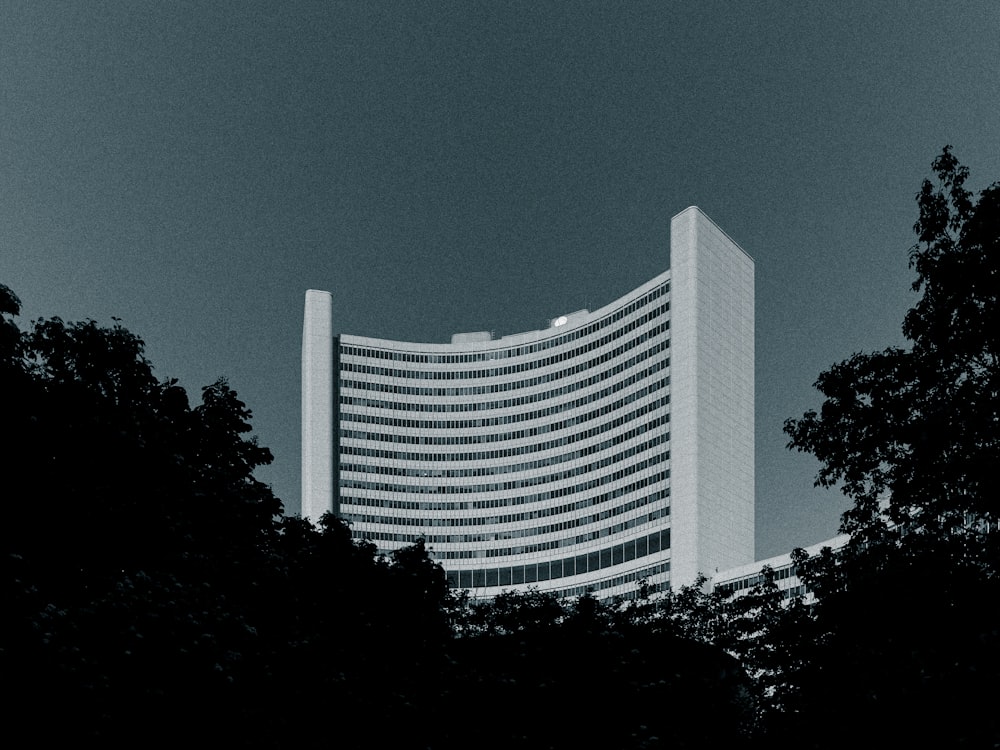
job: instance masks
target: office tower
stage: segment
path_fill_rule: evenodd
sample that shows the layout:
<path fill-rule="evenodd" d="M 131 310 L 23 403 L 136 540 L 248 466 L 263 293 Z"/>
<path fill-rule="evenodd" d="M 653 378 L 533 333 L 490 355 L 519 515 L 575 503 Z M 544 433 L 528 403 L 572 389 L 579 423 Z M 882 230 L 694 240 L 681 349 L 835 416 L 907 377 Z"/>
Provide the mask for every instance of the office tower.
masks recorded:
<path fill-rule="evenodd" d="M 754 261 L 699 209 L 691 207 L 672 218 L 669 270 L 599 310 L 558 315 L 545 329 L 495 338 L 488 332 L 454 334 L 448 344 L 409 343 L 333 333 L 330 294 L 313 290 L 306 292 L 302 372 L 302 514 L 315 520 L 328 509 L 351 521 L 353 534 L 387 552 L 423 539 L 454 585 L 483 596 L 531 586 L 569 596 L 591 589 L 601 598 L 634 594 L 641 579 L 658 591 L 754 560 Z"/>

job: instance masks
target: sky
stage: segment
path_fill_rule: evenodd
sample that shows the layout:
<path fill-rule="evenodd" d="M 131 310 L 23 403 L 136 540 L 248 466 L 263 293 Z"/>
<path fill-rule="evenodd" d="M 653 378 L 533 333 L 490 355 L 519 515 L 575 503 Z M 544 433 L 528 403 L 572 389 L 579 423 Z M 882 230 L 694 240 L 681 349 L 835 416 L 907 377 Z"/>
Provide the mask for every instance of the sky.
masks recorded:
<path fill-rule="evenodd" d="M 976 191 L 1000 178 L 1000 2 L 887 2 L 497 2 L 55 2 L 0 2 L 0 279 L 23 300 L 22 327 L 38 317 L 121 322 L 144 339 L 158 377 L 179 379 L 195 403 L 202 387 L 224 376 L 253 411 L 254 433 L 276 459 L 259 473 L 293 514 L 299 511 L 300 345 L 305 289 L 331 291 L 335 332 L 409 341 L 447 342 L 454 331 L 490 330 L 500 335 L 538 329 L 560 314 L 608 304 L 669 267 L 669 218 L 692 204 L 700 207 L 756 260 L 756 531 L 758 559 L 832 538 L 848 502 L 838 491 L 813 488 L 816 459 L 787 450 L 782 422 L 822 403 L 812 386 L 820 372 L 855 353 L 905 344 L 899 325 L 915 299 L 908 259 L 919 187 L 945 143 L 969 169 Z"/>

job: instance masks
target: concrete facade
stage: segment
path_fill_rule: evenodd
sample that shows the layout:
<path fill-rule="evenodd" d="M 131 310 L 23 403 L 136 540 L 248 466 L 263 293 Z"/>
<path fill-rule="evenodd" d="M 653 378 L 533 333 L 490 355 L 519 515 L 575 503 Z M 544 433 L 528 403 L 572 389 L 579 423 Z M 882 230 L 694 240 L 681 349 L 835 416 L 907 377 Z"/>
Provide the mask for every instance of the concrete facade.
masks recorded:
<path fill-rule="evenodd" d="M 798 572 L 791 558 L 791 553 L 786 553 L 778 556 L 741 565 L 721 571 L 713 577 L 710 583 L 715 590 L 733 598 L 742 596 L 764 581 L 763 568 L 768 566 L 774 573 L 776 584 L 786 601 L 794 596 L 802 596 L 807 604 L 815 601 L 815 596 L 798 576 Z M 810 557 L 818 555 L 825 548 L 829 548 L 835 553 L 844 547 L 850 539 L 849 535 L 843 534 L 830 539 L 804 548 Z"/>
<path fill-rule="evenodd" d="M 333 499 L 335 495 L 333 479 L 334 453 L 334 372 L 332 320 L 332 299 L 329 292 L 309 289 L 306 293 L 303 328 L 301 380 L 301 415 L 302 445 L 301 450 L 302 516 L 316 520 L 325 512 L 334 510 Z"/>
<path fill-rule="evenodd" d="M 482 596 L 531 586 L 569 596 L 591 589 L 601 598 L 634 593 L 640 579 L 661 590 L 753 560 L 754 261 L 694 206 L 671 221 L 671 269 L 598 311 L 578 311 L 554 318 L 547 329 L 496 338 L 485 332 L 456 334 L 448 344 L 411 343 L 332 334 L 328 294 L 307 292 L 303 347 L 303 515 L 315 519 L 326 510 L 335 510 L 352 523 L 352 533 L 387 552 L 422 538 L 453 584 Z"/>
<path fill-rule="evenodd" d="M 671 501 L 673 521 L 673 580 L 690 582 L 700 573 L 708 574 L 754 560 L 754 261 L 702 212 L 693 206 L 674 217 L 671 224 Z"/>

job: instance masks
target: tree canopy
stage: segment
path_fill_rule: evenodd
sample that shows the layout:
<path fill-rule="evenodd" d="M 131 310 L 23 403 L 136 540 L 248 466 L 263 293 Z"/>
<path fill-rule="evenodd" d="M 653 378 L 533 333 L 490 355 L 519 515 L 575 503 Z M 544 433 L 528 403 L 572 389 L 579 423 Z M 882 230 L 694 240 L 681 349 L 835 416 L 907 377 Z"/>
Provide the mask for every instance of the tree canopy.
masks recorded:
<path fill-rule="evenodd" d="M 421 547 L 403 550 L 393 559 L 380 558 L 371 545 L 353 542 L 346 524 L 330 516 L 317 525 L 281 516 L 282 504 L 252 472 L 273 459 L 250 433 L 251 411 L 223 378 L 203 388 L 196 406 L 174 379 L 157 379 L 140 338 L 122 326 L 41 318 L 22 332 L 16 321 L 21 302 L 9 288 L 0 285 L 0 454 L 3 458 L 4 521 L 0 526 L 0 673 L 16 691 L 6 707 L 26 727 L 48 727 L 49 740 L 89 737 L 111 747 L 181 740 L 194 732 L 235 745 L 313 740 L 312 728 L 287 718 L 283 702 L 318 715 L 333 701 L 373 721 L 404 698 L 386 698 L 385 685 L 400 685 L 394 696 L 411 696 L 419 666 L 439 652 L 448 623 L 445 576 Z"/>
<path fill-rule="evenodd" d="M 518 747 L 838 747 L 862 740 L 905 746 L 995 746 L 1000 740 L 994 713 L 1000 682 L 1000 637 L 992 607 L 999 596 L 996 461 L 1000 451 L 1000 184 L 969 192 L 967 171 L 945 147 L 918 195 L 917 242 L 909 253 L 919 299 L 902 324 L 909 346 L 853 356 L 818 376 L 821 407 L 785 424 L 791 447 L 819 458 L 818 485 L 839 486 L 855 503 L 842 520 L 851 541 L 837 553 L 792 554 L 818 602 L 785 601 L 772 571 L 763 569 L 758 586 L 732 600 L 702 580 L 654 600 L 645 589 L 631 602 L 602 602 L 588 595 L 566 603 L 536 590 L 477 601 L 452 591 L 422 542 L 381 556 L 370 543 L 354 541 L 347 523 L 329 514 L 317 523 L 281 516 L 281 503 L 253 472 L 273 457 L 251 434 L 251 411 L 224 378 L 203 388 L 195 406 L 176 380 L 156 378 L 141 339 L 122 326 L 44 319 L 19 329 L 19 297 L 0 284 L 0 452 L 4 468 L 0 541 L 0 673 L 17 689 L 6 708 L 29 731 L 44 727 L 50 743 L 88 738 L 108 747 L 200 741 L 252 746 L 404 744 L 448 748 L 484 743 Z"/>
<path fill-rule="evenodd" d="M 933 163 L 937 184 L 925 179 L 917 197 L 919 216 L 914 227 L 919 239 L 910 252 L 910 265 L 918 273 L 912 288 L 923 293 L 903 321 L 903 331 L 912 346 L 856 355 L 821 374 L 815 385 L 825 398 L 822 407 L 784 425 L 792 448 L 811 453 L 822 463 L 816 482 L 824 486 L 839 485 L 855 504 L 844 516 L 842 530 L 855 535 L 883 522 L 952 533 L 975 528 L 970 519 L 996 525 L 1000 483 L 994 464 L 1000 452 L 1000 228 L 1000 183 L 993 183 L 976 197 L 965 187 L 969 174 L 947 147 Z"/>
<path fill-rule="evenodd" d="M 937 181 L 924 180 L 917 197 L 919 215 L 914 227 L 918 240 L 909 253 L 916 276 L 912 289 L 922 294 L 902 323 L 909 347 L 857 354 L 820 375 L 815 385 L 824 397 L 821 408 L 785 422 L 790 448 L 811 453 L 821 462 L 816 484 L 840 488 L 854 503 L 843 516 L 841 530 L 852 535 L 846 547 L 810 558 L 799 549 L 794 556 L 801 574 L 819 597 L 809 617 L 814 639 L 798 665 L 786 665 L 798 701 L 783 719 L 799 721 L 802 732 L 815 723 L 838 728 L 817 746 L 838 746 L 865 731 L 869 739 L 921 746 L 994 746 L 1000 735 L 993 713 L 1000 683 L 1000 641 L 993 606 L 1000 592 L 997 462 L 1000 446 L 1000 182 L 974 195 L 966 186 L 970 173 L 946 147 L 932 164 Z"/>
<path fill-rule="evenodd" d="M 121 325 L 43 319 L 18 329 L 19 299 L 0 285 L 0 449 L 4 464 L 4 522 L 0 530 L 0 675 L 18 688 L 6 707 L 27 733 L 45 727 L 49 743 L 90 738 L 105 747 L 223 741 L 228 746 L 366 746 L 376 742 L 463 749 L 488 726 L 495 743 L 523 747 L 575 747 L 597 740 L 614 747 L 701 746 L 708 735 L 728 746 L 746 739 L 752 708 L 746 674 L 733 657 L 708 642 L 711 629 L 686 604 L 710 607 L 693 591 L 664 621 L 649 601 L 624 610 L 586 596 L 571 605 L 537 592 L 475 603 L 449 591 L 444 574 L 421 542 L 382 557 L 370 543 L 353 541 L 347 523 L 329 514 L 316 523 L 280 516 L 281 503 L 252 473 L 272 457 L 250 434 L 251 411 L 224 379 L 203 388 L 196 406 L 174 379 L 157 379 L 140 338 Z M 696 717 L 713 717 L 707 729 Z"/>

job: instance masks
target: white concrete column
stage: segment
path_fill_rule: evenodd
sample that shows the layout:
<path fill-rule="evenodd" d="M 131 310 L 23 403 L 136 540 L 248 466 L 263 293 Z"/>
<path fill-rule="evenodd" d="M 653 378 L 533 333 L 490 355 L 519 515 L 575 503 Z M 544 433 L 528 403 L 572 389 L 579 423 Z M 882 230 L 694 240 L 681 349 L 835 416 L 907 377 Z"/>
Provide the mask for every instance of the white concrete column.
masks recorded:
<path fill-rule="evenodd" d="M 674 588 L 692 582 L 700 572 L 710 577 L 717 571 L 754 561 L 754 264 L 752 259 L 699 209 L 692 206 L 671 219 L 671 581 Z"/>
<path fill-rule="evenodd" d="M 302 431 L 301 452 L 301 516 L 316 522 L 325 512 L 333 510 L 333 377 L 332 297 L 328 291 L 307 290 L 305 300 L 302 347 L 301 384 Z"/>

